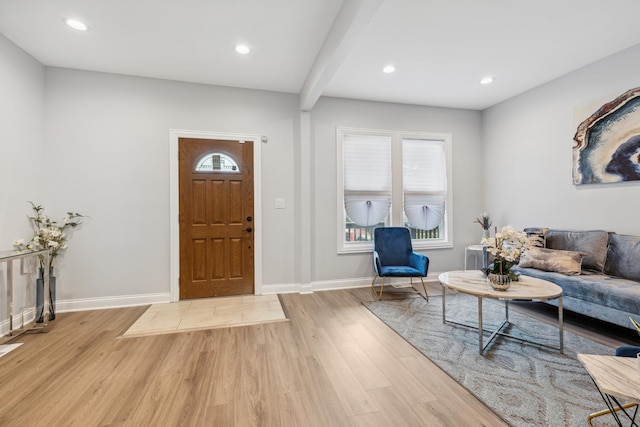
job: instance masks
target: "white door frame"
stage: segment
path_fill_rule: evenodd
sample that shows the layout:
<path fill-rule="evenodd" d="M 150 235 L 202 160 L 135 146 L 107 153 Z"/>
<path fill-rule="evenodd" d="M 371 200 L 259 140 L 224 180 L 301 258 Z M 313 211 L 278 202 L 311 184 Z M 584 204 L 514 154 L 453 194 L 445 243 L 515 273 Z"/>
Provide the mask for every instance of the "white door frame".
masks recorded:
<path fill-rule="evenodd" d="M 169 133 L 170 183 L 170 216 L 170 302 L 179 302 L 179 283 L 180 261 L 179 256 L 180 252 L 179 243 L 179 179 L 178 144 L 179 138 L 185 138 L 253 141 L 254 168 L 253 172 L 254 188 L 254 294 L 258 295 L 262 294 L 262 257 L 261 172 L 261 136 L 253 134 L 238 134 L 202 131 L 170 129 Z"/>

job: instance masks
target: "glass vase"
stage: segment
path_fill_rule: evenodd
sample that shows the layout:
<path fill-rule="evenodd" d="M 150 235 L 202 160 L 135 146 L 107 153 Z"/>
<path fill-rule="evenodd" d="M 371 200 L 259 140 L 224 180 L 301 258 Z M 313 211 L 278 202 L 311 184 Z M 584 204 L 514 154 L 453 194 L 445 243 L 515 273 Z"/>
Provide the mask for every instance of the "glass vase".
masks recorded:
<path fill-rule="evenodd" d="M 39 276 L 36 280 L 36 323 L 44 323 L 44 272 L 43 268 L 39 268 Z M 55 318 L 56 283 L 56 279 L 54 275 L 53 267 L 50 267 L 49 274 L 49 291 L 50 297 L 49 312 L 49 316 L 48 320 L 54 320 Z"/>

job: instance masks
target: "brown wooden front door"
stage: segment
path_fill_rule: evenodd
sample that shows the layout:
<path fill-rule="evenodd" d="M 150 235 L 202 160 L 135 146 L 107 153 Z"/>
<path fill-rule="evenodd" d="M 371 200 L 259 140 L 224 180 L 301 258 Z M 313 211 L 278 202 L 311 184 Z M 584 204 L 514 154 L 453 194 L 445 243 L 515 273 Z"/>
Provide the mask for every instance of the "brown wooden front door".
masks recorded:
<path fill-rule="evenodd" d="M 180 232 L 180 299 L 200 298 L 218 296 L 250 294 L 254 293 L 253 206 L 253 142 L 179 138 L 179 210 Z"/>

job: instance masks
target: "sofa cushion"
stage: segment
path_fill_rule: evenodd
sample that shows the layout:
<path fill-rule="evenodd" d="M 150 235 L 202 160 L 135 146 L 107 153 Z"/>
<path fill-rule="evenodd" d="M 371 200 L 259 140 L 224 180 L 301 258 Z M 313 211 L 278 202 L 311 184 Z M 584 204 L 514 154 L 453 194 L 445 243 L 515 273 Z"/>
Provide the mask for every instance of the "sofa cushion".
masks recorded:
<path fill-rule="evenodd" d="M 577 231 L 549 230 L 546 235 L 546 247 L 550 249 L 565 250 L 581 252 L 585 252 L 588 254 L 583 260 L 582 267 L 585 269 L 591 269 L 599 272 L 603 272 L 609 236 L 608 232 L 600 230 L 588 231 Z"/>
<path fill-rule="evenodd" d="M 549 229 L 540 227 L 530 227 L 523 230 L 527 235 L 532 243 L 532 246 L 539 247 L 545 247 L 545 236 Z"/>
<path fill-rule="evenodd" d="M 550 281 L 560 286 L 563 290 L 563 296 L 569 297 L 617 310 L 640 315 L 640 283 L 638 282 L 597 273 L 589 273 L 576 276 L 568 276 L 553 272 L 547 272 L 531 268 L 524 268 L 516 267 L 516 270 L 524 274 Z"/>
<path fill-rule="evenodd" d="M 605 273 L 613 276 L 617 276 L 631 280 L 640 281 L 640 236 L 636 236 L 611 234 L 609 241 L 609 245 L 604 270 Z"/>
<path fill-rule="evenodd" d="M 523 253 L 519 265 L 521 267 L 535 268 L 540 270 L 556 272 L 567 275 L 579 275 L 581 272 L 582 260 L 588 254 L 584 252 L 567 251 L 533 247 Z"/>

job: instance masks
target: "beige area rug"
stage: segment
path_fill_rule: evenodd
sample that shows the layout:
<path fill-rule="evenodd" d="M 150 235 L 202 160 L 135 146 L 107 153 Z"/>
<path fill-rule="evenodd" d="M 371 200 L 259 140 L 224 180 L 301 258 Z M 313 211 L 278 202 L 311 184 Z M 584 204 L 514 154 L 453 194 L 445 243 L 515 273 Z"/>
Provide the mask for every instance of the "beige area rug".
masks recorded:
<path fill-rule="evenodd" d="M 184 332 L 198 330 L 251 325 L 271 322 L 288 321 L 278 295 L 244 295 L 246 296 L 212 298 L 180 301 L 175 303 L 152 304 L 140 318 L 121 336 L 125 338 Z"/>

